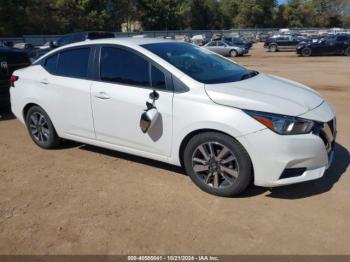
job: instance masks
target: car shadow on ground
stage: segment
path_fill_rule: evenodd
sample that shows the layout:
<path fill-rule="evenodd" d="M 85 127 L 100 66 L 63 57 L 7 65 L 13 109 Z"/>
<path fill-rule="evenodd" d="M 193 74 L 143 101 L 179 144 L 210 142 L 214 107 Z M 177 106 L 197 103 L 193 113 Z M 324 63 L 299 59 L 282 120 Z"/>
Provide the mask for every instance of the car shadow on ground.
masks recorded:
<path fill-rule="evenodd" d="M 240 197 L 250 197 L 266 193 L 267 191 L 267 197 L 283 199 L 300 199 L 305 198 L 324 193 L 330 191 L 333 187 L 339 180 L 341 176 L 345 173 L 349 165 L 350 161 L 350 156 L 348 150 L 340 144 L 335 144 L 335 153 L 334 160 L 331 167 L 327 170 L 324 176 L 320 179 L 316 180 L 293 185 L 280 187 L 269 189 L 252 186 L 247 189 Z"/>
<path fill-rule="evenodd" d="M 313 181 L 287 186 L 274 188 L 270 189 L 266 188 L 258 187 L 252 185 L 242 194 L 237 197 L 242 198 L 252 197 L 267 193 L 266 197 L 285 199 L 299 199 L 309 197 L 330 191 L 340 178 L 346 171 L 350 162 L 350 158 L 348 150 L 340 144 L 335 144 L 335 153 L 334 162 L 323 178 Z M 106 149 L 88 145 L 82 145 L 72 142 L 68 142 L 71 146 L 75 146 L 87 151 L 97 153 L 138 163 L 162 169 L 182 175 L 187 176 L 183 168 L 175 166 L 165 163 L 116 151 Z"/>

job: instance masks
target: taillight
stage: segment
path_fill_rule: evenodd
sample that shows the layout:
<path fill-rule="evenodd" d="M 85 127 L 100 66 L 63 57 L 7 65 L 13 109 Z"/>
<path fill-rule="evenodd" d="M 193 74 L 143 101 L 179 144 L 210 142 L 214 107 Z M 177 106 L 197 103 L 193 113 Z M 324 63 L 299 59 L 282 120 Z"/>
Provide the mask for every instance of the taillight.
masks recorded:
<path fill-rule="evenodd" d="M 13 75 L 9 78 L 10 86 L 13 87 L 15 86 L 14 83 L 15 82 L 20 78 L 17 76 Z"/>

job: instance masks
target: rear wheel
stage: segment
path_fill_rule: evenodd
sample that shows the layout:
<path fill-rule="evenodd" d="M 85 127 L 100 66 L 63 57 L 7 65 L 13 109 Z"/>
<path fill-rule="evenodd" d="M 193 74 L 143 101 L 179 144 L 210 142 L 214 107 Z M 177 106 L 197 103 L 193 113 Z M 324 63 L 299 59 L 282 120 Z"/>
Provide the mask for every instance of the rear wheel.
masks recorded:
<path fill-rule="evenodd" d="M 238 52 L 235 50 L 231 50 L 230 53 L 230 57 L 237 57 L 238 56 Z"/>
<path fill-rule="evenodd" d="M 249 184 L 252 178 L 252 165 L 248 154 L 244 148 L 235 140 L 231 137 L 217 132 L 207 132 L 195 136 L 189 141 L 184 151 L 184 165 L 187 173 L 195 184 L 204 191 L 216 195 L 226 197 L 230 197 L 238 194 L 245 190 Z"/>
<path fill-rule="evenodd" d="M 275 44 L 271 44 L 269 47 L 269 51 L 272 52 L 277 52 L 278 50 L 278 46 Z"/>
<path fill-rule="evenodd" d="M 350 47 L 348 47 L 345 51 L 344 53 L 346 56 L 350 56 Z"/>
<path fill-rule="evenodd" d="M 33 141 L 40 147 L 46 149 L 51 149 L 57 147 L 59 144 L 60 140 L 50 119 L 46 112 L 39 106 L 32 106 L 28 111 L 26 117 L 26 124 L 30 135 Z"/>
<path fill-rule="evenodd" d="M 301 52 L 301 54 L 303 57 L 307 57 L 311 56 L 312 52 L 313 51 L 309 48 L 303 48 Z"/>

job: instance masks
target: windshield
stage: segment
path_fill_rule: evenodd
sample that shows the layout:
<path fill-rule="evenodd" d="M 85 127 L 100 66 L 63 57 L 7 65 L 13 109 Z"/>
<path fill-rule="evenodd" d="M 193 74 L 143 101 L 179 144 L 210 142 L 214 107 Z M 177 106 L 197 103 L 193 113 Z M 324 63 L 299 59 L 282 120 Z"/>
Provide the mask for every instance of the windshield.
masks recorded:
<path fill-rule="evenodd" d="M 193 45 L 185 43 L 175 43 L 160 43 L 141 45 L 146 49 L 157 55 L 171 64 L 189 76 L 198 81 L 207 84 L 213 84 L 233 82 L 240 81 L 254 76 L 258 74 L 257 72 L 249 70 L 225 58 L 210 52 L 203 48 L 197 47 Z"/>

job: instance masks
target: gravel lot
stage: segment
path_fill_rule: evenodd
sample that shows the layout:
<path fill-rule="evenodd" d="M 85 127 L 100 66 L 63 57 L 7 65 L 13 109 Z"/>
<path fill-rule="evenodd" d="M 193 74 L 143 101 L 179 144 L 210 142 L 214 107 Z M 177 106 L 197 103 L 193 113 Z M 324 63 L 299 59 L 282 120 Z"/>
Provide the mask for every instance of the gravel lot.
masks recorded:
<path fill-rule="evenodd" d="M 311 86 L 321 93 L 336 108 L 338 119 L 338 142 L 336 149 L 335 162 L 324 178 L 312 182 L 270 190 L 252 186 L 242 197 L 231 199 L 215 197 L 200 191 L 179 168 L 153 161 L 95 147 L 70 143 L 57 150 L 44 151 L 33 144 L 21 123 L 7 115 L 0 121 L 0 254 L 241 254 L 350 254 L 350 183 L 349 179 L 350 119 L 350 57 L 317 57 L 305 58 L 297 57 L 294 52 L 267 53 L 260 44 L 254 47 L 250 56 L 234 59 L 238 62 L 253 69 L 289 78 Z"/>

